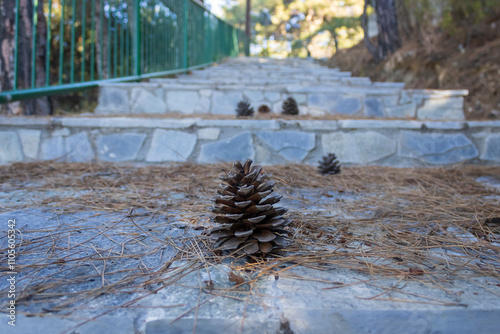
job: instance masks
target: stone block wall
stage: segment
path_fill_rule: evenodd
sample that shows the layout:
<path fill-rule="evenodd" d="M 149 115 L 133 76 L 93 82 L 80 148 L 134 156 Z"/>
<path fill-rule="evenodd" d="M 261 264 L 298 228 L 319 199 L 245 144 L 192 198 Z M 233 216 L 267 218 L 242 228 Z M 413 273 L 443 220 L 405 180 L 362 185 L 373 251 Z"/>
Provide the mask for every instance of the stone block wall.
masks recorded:
<path fill-rule="evenodd" d="M 470 122 L 457 121 L 441 122 L 437 121 L 383 120 L 296 121 L 241 119 L 236 120 L 168 119 L 109 117 L 50 117 L 44 118 L 22 117 L 0 117 L 0 162 L 35 161 L 54 159 L 77 162 L 100 161 L 149 163 L 153 164 L 186 161 L 201 163 L 213 163 L 251 158 L 262 164 L 304 163 L 313 165 L 326 153 L 335 152 L 344 165 L 429 166 L 449 165 L 459 163 L 470 163 L 488 165 L 500 165 L 500 121 Z"/>
<path fill-rule="evenodd" d="M 267 86 L 257 85 L 223 85 L 168 83 L 154 81 L 150 83 L 135 84 L 119 83 L 102 85 L 100 89 L 99 103 L 95 111 L 96 114 L 113 115 L 152 113 L 164 114 L 175 112 L 186 114 L 201 113 L 234 115 L 237 102 L 246 97 L 256 109 L 264 103 L 275 113 L 280 113 L 282 103 L 288 96 L 292 96 L 298 101 L 300 113 L 318 116 L 329 114 L 382 118 L 446 120 L 464 120 L 463 101 L 468 92 L 463 90 L 447 91 L 417 90 L 403 90 L 402 86 L 394 84 L 386 85 L 379 83 L 364 87 L 354 87 L 339 85 L 308 86 L 304 84 L 272 85 Z"/>

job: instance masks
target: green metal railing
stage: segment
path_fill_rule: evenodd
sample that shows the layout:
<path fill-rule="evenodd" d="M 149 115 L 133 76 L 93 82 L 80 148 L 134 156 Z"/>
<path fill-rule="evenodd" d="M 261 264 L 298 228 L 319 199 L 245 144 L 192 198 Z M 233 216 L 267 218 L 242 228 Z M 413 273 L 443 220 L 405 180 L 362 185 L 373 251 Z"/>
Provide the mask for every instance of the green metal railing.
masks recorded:
<path fill-rule="evenodd" d="M 15 0 L 15 20 L 13 65 L 10 86 L 3 83 L 3 89 L 0 93 L 0 103 L 74 91 L 96 86 L 101 82 L 141 80 L 147 78 L 184 72 L 207 65 L 227 57 L 233 57 L 244 51 L 247 36 L 243 32 L 210 13 L 202 4 L 192 0 L 43 0 L 31 0 L 32 8 L 22 8 L 19 0 Z M 21 29 L 21 20 L 27 20 L 22 15 L 30 11 L 32 29 L 29 35 L 26 29 Z M 46 31 L 41 35 L 41 21 L 45 19 Z M 43 53 L 45 60 L 41 61 L 40 48 L 44 48 Z"/>

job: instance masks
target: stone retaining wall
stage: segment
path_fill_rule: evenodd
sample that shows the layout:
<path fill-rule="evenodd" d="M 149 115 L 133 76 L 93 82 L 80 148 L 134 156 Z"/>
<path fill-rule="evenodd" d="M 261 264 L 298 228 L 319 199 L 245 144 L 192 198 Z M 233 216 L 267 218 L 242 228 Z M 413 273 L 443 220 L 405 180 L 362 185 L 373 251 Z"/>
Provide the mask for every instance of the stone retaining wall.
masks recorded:
<path fill-rule="evenodd" d="M 155 163 L 186 161 L 202 163 L 214 163 L 222 161 L 231 161 L 251 157 L 259 163 L 269 164 L 300 163 L 315 164 L 324 153 L 335 152 L 343 164 L 406 166 L 446 165 L 458 163 L 471 163 L 489 165 L 500 164 L 500 121 L 478 122 L 446 122 L 387 120 L 292 121 L 243 119 L 235 120 L 171 119 L 106 117 L 52 117 L 44 118 L 22 117 L 0 117 L 0 162 L 31 161 L 54 159 L 79 162 L 97 160 L 101 161 Z"/>
<path fill-rule="evenodd" d="M 304 59 L 295 59 L 288 61 L 252 58 L 236 58 L 218 65 L 195 71 L 187 75 L 180 75 L 176 78 L 160 79 L 151 79 L 149 83 L 105 83 L 101 85 L 98 105 L 95 111 L 97 114 L 116 115 L 150 113 L 168 113 L 175 112 L 187 114 L 200 113 L 234 115 L 237 103 L 246 97 L 256 110 L 260 105 L 267 105 L 274 113 L 280 113 L 283 101 L 291 95 L 298 101 L 300 114 L 318 115 L 333 114 L 381 118 L 448 120 L 464 120 L 464 96 L 468 95 L 468 90 L 404 90 L 404 83 L 371 82 L 368 77 L 352 77 L 350 73 L 320 66 L 312 61 Z"/>

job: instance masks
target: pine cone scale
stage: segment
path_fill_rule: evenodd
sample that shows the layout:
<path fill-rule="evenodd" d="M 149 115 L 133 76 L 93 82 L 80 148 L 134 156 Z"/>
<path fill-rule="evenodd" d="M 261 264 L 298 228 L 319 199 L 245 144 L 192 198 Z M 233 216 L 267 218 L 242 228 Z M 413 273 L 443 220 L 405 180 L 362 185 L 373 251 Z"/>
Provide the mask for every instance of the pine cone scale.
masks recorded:
<path fill-rule="evenodd" d="M 276 235 L 270 231 L 268 230 L 262 230 L 259 232 L 257 232 L 253 234 L 253 237 L 257 239 L 258 241 L 263 242 L 267 242 L 271 241 L 276 238 Z"/>
<path fill-rule="evenodd" d="M 235 231 L 234 234 L 236 237 L 246 237 L 252 235 L 254 230 L 252 228 L 251 230 L 241 231 Z"/>

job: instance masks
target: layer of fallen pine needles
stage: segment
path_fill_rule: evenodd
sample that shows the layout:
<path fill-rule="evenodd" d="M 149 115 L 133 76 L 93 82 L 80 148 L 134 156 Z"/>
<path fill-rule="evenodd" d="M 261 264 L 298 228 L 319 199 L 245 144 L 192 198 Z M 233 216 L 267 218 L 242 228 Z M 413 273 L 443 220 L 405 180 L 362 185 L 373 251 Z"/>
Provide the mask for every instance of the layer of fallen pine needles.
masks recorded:
<path fill-rule="evenodd" d="M 36 231 L 22 230 L 23 236 L 41 232 L 40 237 L 23 239 L 19 270 L 26 273 L 18 304 L 42 303 L 46 312 L 64 311 L 69 314 L 100 295 L 138 292 L 142 293 L 100 315 L 122 307 L 141 307 L 140 301 L 193 272 L 225 263 L 231 267 L 228 279 L 236 285 L 231 287 L 214 287 L 211 279 L 207 280 L 199 287 L 214 297 L 227 296 L 244 285 L 253 286 L 260 278 L 270 275 L 286 277 L 288 268 L 300 266 L 322 270 L 334 267 L 345 268 L 373 277 L 383 277 L 434 282 L 453 279 L 454 275 L 488 276 L 500 279 L 500 221 L 499 190 L 476 181 L 480 177 L 498 178 L 500 167 L 459 166 L 452 168 L 435 168 L 415 169 L 380 167 L 344 167 L 340 175 L 320 175 L 314 167 L 304 165 L 264 166 L 264 170 L 276 183 L 275 191 L 283 195 L 282 205 L 290 208 L 288 216 L 292 218 L 293 243 L 278 254 L 264 258 L 240 258 L 212 249 L 211 242 L 201 231 L 212 227 L 210 207 L 219 182 L 217 176 L 224 170 L 231 169 L 229 164 L 203 165 L 187 163 L 158 166 L 142 166 L 45 162 L 0 166 L 0 183 L 3 194 L 17 194 L 24 199 L 18 202 L 12 199 L 0 201 L 0 212 L 32 208 L 48 208 L 60 215 L 73 215 L 84 212 L 97 212 L 91 216 L 114 217 L 100 225 L 55 226 Z M 99 239 L 112 239 L 116 247 L 105 249 L 99 248 Z M 184 234 L 176 236 L 165 232 L 170 225 L 183 228 Z M 0 238 L 1 253 L 6 254 L 6 236 Z M 68 275 L 86 267 L 86 275 Z M 172 256 L 162 261 L 162 254 L 168 250 Z M 22 256 L 38 260 L 22 263 Z M 140 217 L 149 217 L 145 225 Z M 72 294 L 64 285 L 73 287 Z M 134 260 L 134 265 L 122 264 Z"/>

